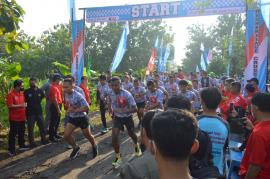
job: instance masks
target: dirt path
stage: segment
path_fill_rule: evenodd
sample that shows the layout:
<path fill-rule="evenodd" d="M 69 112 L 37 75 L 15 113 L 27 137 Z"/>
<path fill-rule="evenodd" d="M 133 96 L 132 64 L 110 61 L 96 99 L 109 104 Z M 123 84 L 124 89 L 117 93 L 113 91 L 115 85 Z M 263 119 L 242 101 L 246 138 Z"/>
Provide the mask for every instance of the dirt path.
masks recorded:
<path fill-rule="evenodd" d="M 90 179 L 99 178 L 107 178 L 113 179 L 118 175 L 119 171 L 113 169 L 111 163 L 114 158 L 114 153 L 111 144 L 111 132 L 97 137 L 97 139 L 99 146 L 99 151 L 100 155 L 96 158 L 92 160 L 91 144 L 87 140 L 83 138 L 80 132 L 77 132 L 76 138 L 81 147 L 80 154 L 76 159 L 70 161 L 69 157 L 71 150 L 66 149 L 66 145 L 64 141 L 55 144 L 51 144 L 33 149 L 20 154 L 12 158 L 7 159 L 0 162 L 0 178 L 63 178 L 73 179 L 74 178 Z M 129 160 L 133 157 L 134 149 L 131 139 L 128 137 L 126 132 L 120 134 L 121 144 L 121 152 L 123 156 L 123 161 L 125 162 Z"/>

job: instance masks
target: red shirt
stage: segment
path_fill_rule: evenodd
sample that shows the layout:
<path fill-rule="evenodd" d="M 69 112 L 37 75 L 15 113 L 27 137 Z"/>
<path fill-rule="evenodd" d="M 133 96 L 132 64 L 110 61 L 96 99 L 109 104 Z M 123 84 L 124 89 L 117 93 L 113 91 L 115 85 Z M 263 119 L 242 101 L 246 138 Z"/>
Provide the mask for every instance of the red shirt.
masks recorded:
<path fill-rule="evenodd" d="M 248 141 L 245 153 L 240 166 L 240 170 L 239 174 L 242 176 L 246 175 L 250 164 L 256 165 L 261 167 L 261 170 L 256 178 L 257 179 L 270 179 L 270 120 L 266 121 L 263 121 L 256 124 L 248 140 Z"/>
<path fill-rule="evenodd" d="M 15 108 L 9 106 L 16 105 L 20 105 L 25 104 L 25 100 L 24 95 L 22 92 L 17 92 L 14 90 L 13 90 L 7 95 L 6 100 L 6 101 L 9 111 L 9 120 L 12 121 L 25 121 L 26 119 L 26 109 L 25 107 L 21 107 Z"/>
<path fill-rule="evenodd" d="M 59 87 L 61 86 L 56 84 L 51 84 L 50 86 L 49 95 L 49 99 L 51 103 L 53 103 L 55 98 L 56 98 L 56 99 L 58 103 L 58 104 L 62 104 L 63 100 L 62 96 L 62 92 L 58 89 L 63 89 Z"/>
<path fill-rule="evenodd" d="M 86 100 L 88 104 L 91 104 L 90 92 L 87 86 L 85 87 L 81 82 L 80 87 L 83 91 L 85 95 Z"/>

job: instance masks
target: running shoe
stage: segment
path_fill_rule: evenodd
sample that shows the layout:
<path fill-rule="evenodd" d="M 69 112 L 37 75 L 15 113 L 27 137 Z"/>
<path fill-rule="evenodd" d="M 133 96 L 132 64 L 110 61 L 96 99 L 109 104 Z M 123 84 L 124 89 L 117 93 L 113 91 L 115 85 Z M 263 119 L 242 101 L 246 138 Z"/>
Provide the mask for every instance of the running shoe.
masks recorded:
<path fill-rule="evenodd" d="M 8 151 L 8 155 L 11 157 L 15 156 L 17 154 L 14 152 Z"/>
<path fill-rule="evenodd" d="M 75 147 L 70 155 L 70 159 L 75 159 L 79 153 L 80 147 L 78 146 L 76 147 Z"/>
<path fill-rule="evenodd" d="M 20 151 L 26 151 L 30 149 L 30 148 L 26 146 L 23 146 L 18 149 Z"/>
<path fill-rule="evenodd" d="M 120 156 L 119 158 L 115 158 L 115 159 L 112 164 L 115 169 L 119 168 L 121 166 L 122 162 L 122 160 Z"/>
<path fill-rule="evenodd" d="M 136 143 L 135 150 L 135 156 L 139 157 L 143 154 L 142 153 L 140 146 L 137 144 Z"/>
<path fill-rule="evenodd" d="M 94 146 L 92 150 L 93 156 L 93 158 L 97 158 L 95 157 L 97 156 L 99 152 L 98 151 L 98 146 L 96 146 L 98 145 Z"/>
<path fill-rule="evenodd" d="M 55 135 L 55 138 L 58 140 L 62 139 L 63 137 L 59 135 Z"/>
<path fill-rule="evenodd" d="M 109 131 L 108 128 L 103 128 L 101 131 L 102 134 L 104 134 L 108 132 Z"/>

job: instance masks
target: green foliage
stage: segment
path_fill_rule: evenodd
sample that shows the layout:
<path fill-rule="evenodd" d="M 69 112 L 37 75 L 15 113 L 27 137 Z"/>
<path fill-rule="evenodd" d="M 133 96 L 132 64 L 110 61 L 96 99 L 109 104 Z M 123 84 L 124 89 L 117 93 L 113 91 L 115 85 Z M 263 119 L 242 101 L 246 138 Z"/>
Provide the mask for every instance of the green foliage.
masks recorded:
<path fill-rule="evenodd" d="M 0 5 L 0 37 L 4 37 L 6 43 L 5 48 L 7 53 L 11 54 L 12 53 L 16 50 L 28 49 L 28 48 L 27 44 L 23 42 L 18 40 L 18 36 L 17 31 L 19 28 L 19 23 L 23 21 L 22 20 L 24 14 L 24 10 L 17 4 L 15 0 L 1 0 Z"/>
<path fill-rule="evenodd" d="M 210 64 L 209 71 L 213 71 L 218 75 L 225 73 L 227 68 L 228 64 L 231 63 L 231 75 L 237 74 L 240 75 L 243 73 L 243 69 L 245 60 L 245 35 L 244 22 L 242 15 L 225 15 L 223 16 L 219 16 L 217 20 L 217 25 L 205 29 L 203 25 L 194 25 L 188 28 L 189 34 L 189 41 L 186 47 L 187 50 L 185 59 L 183 59 L 183 67 L 186 72 L 195 71 L 196 66 L 200 64 L 201 55 L 200 48 L 200 44 L 203 42 L 205 49 L 212 49 L 213 53 L 213 64 Z M 231 58 L 228 54 L 228 48 L 230 39 L 232 39 L 233 49 L 233 55 Z M 232 27 L 234 29 L 233 38 L 231 35 Z"/>
<path fill-rule="evenodd" d="M 71 74 L 71 68 L 67 66 L 56 61 L 52 63 L 60 72 L 62 75 L 66 76 Z"/>

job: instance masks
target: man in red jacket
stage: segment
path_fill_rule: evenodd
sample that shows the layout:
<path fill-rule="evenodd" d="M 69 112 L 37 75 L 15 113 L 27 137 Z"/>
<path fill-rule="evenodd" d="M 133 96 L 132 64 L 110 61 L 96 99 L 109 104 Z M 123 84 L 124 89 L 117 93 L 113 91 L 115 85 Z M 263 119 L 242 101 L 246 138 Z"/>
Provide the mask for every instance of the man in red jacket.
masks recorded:
<path fill-rule="evenodd" d="M 23 85 L 23 81 L 21 80 L 15 80 L 14 83 L 14 89 L 10 92 L 8 94 L 6 98 L 6 101 L 9 112 L 9 119 L 10 127 L 8 139 L 8 154 L 13 157 L 16 153 L 15 147 L 16 141 L 15 142 L 17 134 L 18 136 L 19 150 L 22 151 L 29 149 L 25 146 L 24 134 L 25 132 L 26 111 L 26 105 L 24 96 L 23 91 L 24 90 Z"/>
<path fill-rule="evenodd" d="M 90 91 L 88 87 L 88 80 L 86 76 L 82 76 L 81 81 L 80 87 L 83 91 L 85 96 L 85 98 L 88 104 L 91 105 Z"/>

